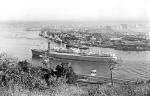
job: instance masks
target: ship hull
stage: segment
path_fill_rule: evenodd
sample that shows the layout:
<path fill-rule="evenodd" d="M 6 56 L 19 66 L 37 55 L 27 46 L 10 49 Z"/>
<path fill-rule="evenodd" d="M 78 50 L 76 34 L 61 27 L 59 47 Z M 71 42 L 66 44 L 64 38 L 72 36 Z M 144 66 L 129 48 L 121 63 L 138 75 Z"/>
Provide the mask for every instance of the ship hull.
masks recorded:
<path fill-rule="evenodd" d="M 52 57 L 60 59 L 74 60 L 77 61 L 83 61 L 96 62 L 106 62 L 110 60 L 111 60 L 115 59 L 111 57 L 99 57 L 89 56 L 85 56 L 73 54 L 68 54 L 70 55 L 63 53 L 57 53 L 53 52 L 48 55 L 51 57 Z"/>

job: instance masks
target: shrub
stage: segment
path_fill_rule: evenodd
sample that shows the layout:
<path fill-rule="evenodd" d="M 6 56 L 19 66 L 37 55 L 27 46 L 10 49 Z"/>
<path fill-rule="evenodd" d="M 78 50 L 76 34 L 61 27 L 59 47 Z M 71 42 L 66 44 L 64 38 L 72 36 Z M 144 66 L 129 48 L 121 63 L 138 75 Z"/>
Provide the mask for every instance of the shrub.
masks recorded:
<path fill-rule="evenodd" d="M 56 73 L 51 69 L 39 67 L 31 67 L 29 62 L 25 60 L 26 61 L 18 61 L 14 59 L 7 56 L 8 55 L 2 54 L 4 55 L 0 55 L 0 81 L 1 82 L 3 86 L 0 87 L 0 92 L 1 96 L 150 96 L 150 84 L 149 82 L 145 83 L 141 83 L 133 85 L 128 84 L 120 85 L 109 86 L 105 85 L 95 86 L 90 85 L 86 87 L 78 87 L 74 85 L 77 81 L 77 77 L 72 68 L 68 63 L 65 63 L 61 64 L 60 69 L 58 68 L 56 72 Z M 54 77 L 56 76 L 51 74 L 51 72 L 53 72 L 57 75 L 57 73 L 61 72 L 61 76 Z M 50 76 L 48 76 L 47 80 L 42 78 L 45 74 Z M 49 86 L 47 86 L 47 83 L 49 83 Z"/>

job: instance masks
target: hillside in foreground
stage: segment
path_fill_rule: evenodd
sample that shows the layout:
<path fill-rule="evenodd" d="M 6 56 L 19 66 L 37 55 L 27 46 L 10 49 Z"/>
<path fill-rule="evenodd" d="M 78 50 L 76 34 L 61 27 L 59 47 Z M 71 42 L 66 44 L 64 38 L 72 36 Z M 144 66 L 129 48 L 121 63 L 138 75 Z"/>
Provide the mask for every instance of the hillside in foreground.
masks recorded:
<path fill-rule="evenodd" d="M 1 96 L 150 96 L 150 83 L 149 81 L 145 82 L 141 82 L 134 85 L 125 84 L 123 85 L 118 85 L 114 84 L 114 86 L 109 85 L 105 84 L 99 85 L 94 85 L 90 84 L 82 85 L 78 84 L 77 79 L 78 78 L 70 66 L 66 63 L 62 63 L 61 66 L 57 66 L 55 70 L 57 71 L 52 70 L 54 69 L 49 68 L 37 67 L 33 67 L 29 61 L 19 61 L 18 59 L 12 58 L 8 56 L 5 54 L 1 54 L 0 57 L 0 92 Z"/>

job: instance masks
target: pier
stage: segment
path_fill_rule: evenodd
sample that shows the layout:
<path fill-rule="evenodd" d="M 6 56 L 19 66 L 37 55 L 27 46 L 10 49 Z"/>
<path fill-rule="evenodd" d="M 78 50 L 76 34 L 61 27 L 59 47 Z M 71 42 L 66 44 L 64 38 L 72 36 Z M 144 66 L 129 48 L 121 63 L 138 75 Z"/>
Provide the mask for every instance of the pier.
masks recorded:
<path fill-rule="evenodd" d="M 80 83 L 93 84 L 101 84 L 99 85 L 103 84 L 106 84 L 111 83 L 111 79 L 109 77 L 99 76 L 84 75 L 79 74 L 78 73 L 78 78 L 77 82 Z M 137 81 L 127 80 L 128 79 L 125 80 L 121 79 L 113 78 L 113 83 L 121 85 L 129 84 L 130 85 L 134 85 L 138 83 Z"/>

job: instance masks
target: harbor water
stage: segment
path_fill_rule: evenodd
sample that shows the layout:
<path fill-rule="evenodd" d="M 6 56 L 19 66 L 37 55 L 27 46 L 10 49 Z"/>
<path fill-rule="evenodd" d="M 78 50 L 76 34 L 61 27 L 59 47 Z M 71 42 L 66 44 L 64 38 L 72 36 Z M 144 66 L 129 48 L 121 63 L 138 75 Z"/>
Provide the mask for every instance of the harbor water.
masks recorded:
<path fill-rule="evenodd" d="M 38 35 L 40 31 L 34 30 L 36 31 L 28 31 L 25 29 L 32 28 L 38 28 L 42 27 L 46 23 L 34 23 L 30 22 L 20 23 L 14 22 L 16 23 L 0 23 L 0 52 L 4 52 L 13 57 L 16 57 L 22 60 L 24 59 L 28 59 L 32 61 L 32 64 L 36 66 L 40 66 L 41 64 L 41 60 L 37 59 L 32 59 L 32 56 L 31 49 L 47 49 L 47 41 L 44 39 L 38 36 Z M 133 51 L 127 52 L 119 50 L 120 51 L 108 48 L 102 48 L 92 47 L 90 48 L 93 52 L 94 51 L 100 52 L 98 51 L 104 52 L 115 53 L 116 55 L 119 59 L 119 63 L 117 67 L 113 70 L 113 77 L 121 79 L 137 79 L 150 80 L 150 51 L 143 51 L 139 52 Z M 110 72 L 108 68 L 105 63 L 94 63 L 83 61 L 85 62 L 75 61 L 68 61 L 72 63 L 73 68 L 77 74 L 83 74 L 87 75 L 90 74 L 90 70 L 97 70 L 97 75 L 100 76 L 109 76 Z M 53 65 L 50 66 L 54 67 L 61 62 L 65 61 L 63 60 L 54 60 L 56 61 L 52 61 L 52 62 Z M 51 46 L 59 46 L 58 44 L 52 43 Z"/>

